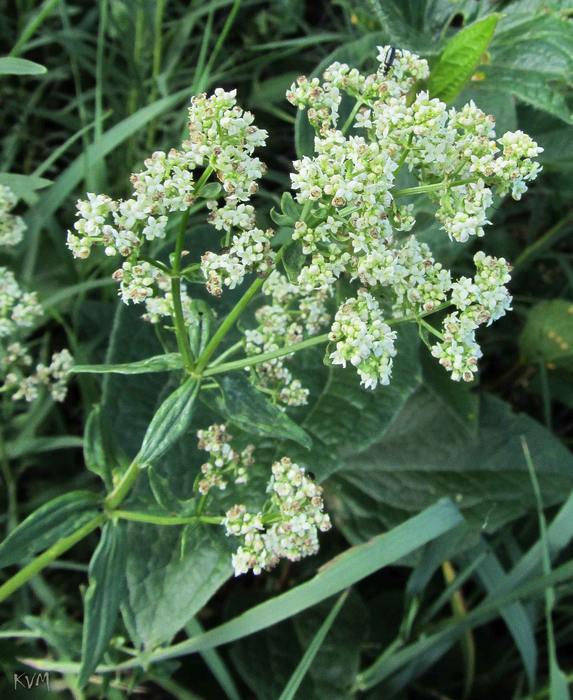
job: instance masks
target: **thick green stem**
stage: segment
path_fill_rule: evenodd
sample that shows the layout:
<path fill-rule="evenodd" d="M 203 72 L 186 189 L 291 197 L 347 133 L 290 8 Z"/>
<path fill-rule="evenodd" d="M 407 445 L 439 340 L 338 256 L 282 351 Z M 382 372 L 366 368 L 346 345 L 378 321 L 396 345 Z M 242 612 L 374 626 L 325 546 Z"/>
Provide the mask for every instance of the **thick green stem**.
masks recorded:
<path fill-rule="evenodd" d="M 207 365 L 209 360 L 224 338 L 234 325 L 236 321 L 246 308 L 252 299 L 260 290 L 264 282 L 264 278 L 257 278 L 250 286 L 217 330 L 205 348 L 197 363 L 196 369 L 196 373 L 201 374 Z"/>
<path fill-rule="evenodd" d="M 177 342 L 179 350 L 183 358 L 185 366 L 187 370 L 192 370 L 193 366 L 193 359 L 188 336 L 186 328 L 181 298 L 181 262 L 185 236 L 185 232 L 188 222 L 190 214 L 188 209 L 184 214 L 177 234 L 176 245 L 173 259 L 171 285 L 172 299 L 174 314 L 174 323 Z"/>
<path fill-rule="evenodd" d="M 107 516 L 132 521 L 160 525 L 172 525 L 170 526 L 198 523 L 221 525 L 224 519 L 222 516 L 196 515 L 192 516 L 165 516 L 126 510 L 113 510 L 108 512 Z"/>
<path fill-rule="evenodd" d="M 118 506 L 125 498 L 131 489 L 136 480 L 140 470 L 140 466 L 138 462 L 134 460 L 119 482 L 111 492 L 109 493 L 104 502 L 106 509 L 112 510 Z"/>
<path fill-rule="evenodd" d="M 559 221 L 542 236 L 530 245 L 524 249 L 514 262 L 513 267 L 514 273 L 521 269 L 542 250 L 550 243 L 554 241 L 560 234 L 564 233 L 573 222 L 573 214 L 570 212 Z"/>
<path fill-rule="evenodd" d="M 342 134 L 346 134 L 349 129 L 353 123 L 356 116 L 360 108 L 364 103 L 361 99 L 358 99 L 355 104 L 352 110 L 341 129 Z"/>
<path fill-rule="evenodd" d="M 37 557 L 7 581 L 0 588 L 0 603 L 26 583 L 48 565 L 105 522 L 106 517 L 103 513 L 95 517 L 72 534 L 59 540 L 58 542 Z"/>

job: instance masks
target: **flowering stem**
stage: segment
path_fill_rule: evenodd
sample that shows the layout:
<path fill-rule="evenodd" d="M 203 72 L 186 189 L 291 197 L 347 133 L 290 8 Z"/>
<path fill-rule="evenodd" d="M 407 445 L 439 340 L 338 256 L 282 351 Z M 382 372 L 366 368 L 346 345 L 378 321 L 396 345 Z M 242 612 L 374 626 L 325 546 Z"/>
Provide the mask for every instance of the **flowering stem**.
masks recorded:
<path fill-rule="evenodd" d="M 131 489 L 138 475 L 140 468 L 138 462 L 134 460 L 120 481 L 108 495 L 105 500 L 105 507 L 109 510 L 115 509 L 125 498 Z"/>
<path fill-rule="evenodd" d="M 301 342 L 272 351 L 245 358 L 227 363 L 209 367 L 202 375 L 206 377 L 252 366 L 306 349 L 310 347 L 328 342 L 328 333 L 311 337 Z"/>
<path fill-rule="evenodd" d="M 80 528 L 70 535 L 61 539 L 48 549 L 29 563 L 3 584 L 0 588 L 0 603 L 4 600 L 41 571 L 48 565 L 105 522 L 106 517 L 103 513 L 93 518 Z"/>
<path fill-rule="evenodd" d="M 437 337 L 443 341 L 445 339 L 444 338 L 443 334 L 438 331 L 430 324 L 423 319 L 424 318 L 419 317 L 418 319 L 418 323 L 432 334 Z"/>
<path fill-rule="evenodd" d="M 364 103 L 361 99 L 357 99 L 356 103 L 341 129 L 341 133 L 345 134 L 351 126 L 356 116 L 356 115 L 360 108 Z"/>
<path fill-rule="evenodd" d="M 243 340 L 240 340 L 231 346 L 217 357 L 210 365 L 210 367 L 216 366 L 222 363 L 224 359 L 225 359 L 239 350 L 243 347 Z"/>
<path fill-rule="evenodd" d="M 109 516 L 126 520 L 146 523 L 158 525 L 183 525 L 201 522 L 201 523 L 219 525 L 223 522 L 223 516 L 196 515 L 188 516 L 165 516 L 126 510 L 113 510 L 108 512 Z"/>
<path fill-rule="evenodd" d="M 453 181 L 447 179 L 440 182 L 431 184 L 399 189 L 393 192 L 394 197 L 414 195 L 430 192 L 442 189 L 446 186 L 451 187 L 456 187 L 475 182 L 475 179 L 465 179 Z"/>
<path fill-rule="evenodd" d="M 190 214 L 189 208 L 184 214 L 177 235 L 176 246 L 173 258 L 172 269 L 171 287 L 173 304 L 175 331 L 179 350 L 183 358 L 185 366 L 189 371 L 193 368 L 193 362 L 189 339 L 186 330 L 182 304 L 181 299 L 181 262 L 185 232 Z"/>

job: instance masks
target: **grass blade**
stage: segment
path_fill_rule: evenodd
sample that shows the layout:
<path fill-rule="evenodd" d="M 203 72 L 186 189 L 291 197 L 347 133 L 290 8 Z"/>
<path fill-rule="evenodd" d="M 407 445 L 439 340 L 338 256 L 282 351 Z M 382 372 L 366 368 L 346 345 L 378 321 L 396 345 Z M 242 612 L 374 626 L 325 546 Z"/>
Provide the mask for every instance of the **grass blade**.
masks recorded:
<path fill-rule="evenodd" d="M 345 591 L 341 595 L 318 630 L 307 649 L 280 696 L 278 700 L 293 700 L 300 686 L 316 655 L 320 649 L 329 631 L 346 601 L 349 591 Z"/>

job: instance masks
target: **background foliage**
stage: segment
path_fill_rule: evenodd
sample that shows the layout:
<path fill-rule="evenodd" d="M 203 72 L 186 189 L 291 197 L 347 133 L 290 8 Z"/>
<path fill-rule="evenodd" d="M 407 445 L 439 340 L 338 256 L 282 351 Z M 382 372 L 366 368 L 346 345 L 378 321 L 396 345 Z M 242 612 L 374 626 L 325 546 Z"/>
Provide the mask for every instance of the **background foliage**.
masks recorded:
<path fill-rule="evenodd" d="M 120 308 L 104 259 L 76 265 L 63 244 L 78 195 L 87 190 L 125 196 L 130 174 L 150 151 L 179 143 L 190 95 L 218 86 L 238 88 L 239 100 L 272 135 L 263 158 L 270 165 L 258 203 L 269 211 L 288 184 L 291 160 L 312 148 L 308 124 L 288 106 L 283 94 L 297 74 L 314 74 L 336 59 L 367 68 L 378 44 L 390 43 L 428 57 L 432 68 L 429 91 L 454 105 L 471 99 L 497 117 L 498 131 L 524 129 L 543 146 L 543 174 L 521 203 L 496 202 L 485 250 L 514 261 L 514 311 L 485 333 L 480 385 L 454 385 L 439 366 L 421 359 L 416 334 L 402 333 L 392 385 L 371 393 L 360 390 L 353 375 L 323 366 L 319 351 L 303 353 L 298 374 L 313 390 L 309 407 L 291 413 L 305 433 L 293 433 L 293 425 L 241 419 L 248 407 L 240 377 L 230 375 L 222 401 L 196 408 L 199 428 L 216 413 L 235 417 L 234 433 L 256 432 L 266 453 L 275 454 L 277 439 L 289 440 L 289 453 L 322 480 L 335 525 L 317 558 L 281 567 L 270 575 L 230 581 L 228 542 L 214 531 L 131 523 L 107 530 L 90 566 L 90 581 L 105 581 L 106 599 L 92 586 L 85 602 L 86 619 L 108 624 L 115 634 L 103 657 L 108 667 L 124 662 L 125 671 L 96 676 L 84 692 L 78 686 L 82 614 L 90 555 L 97 541 L 88 539 L 3 604 L 0 620 L 0 662 L 5 674 L 1 693 L 9 693 L 14 671 L 34 666 L 52 669 L 52 692 L 62 690 L 75 697 L 120 697 L 142 688 L 152 697 L 277 698 L 567 698 L 567 679 L 573 677 L 571 607 L 573 512 L 573 253 L 571 87 L 573 76 L 573 4 L 567 1 L 379 0 L 324 2 L 253 0 L 120 0 L 83 3 L 72 0 L 2 0 L 0 30 L 0 181 L 16 190 L 29 229 L 25 241 L 6 262 L 37 290 L 50 315 L 33 336 L 40 348 L 69 346 L 79 362 L 130 362 L 161 352 L 155 333 L 128 310 Z M 137 452 L 152 414 L 173 386 L 160 374 L 99 379 L 80 374 L 63 407 L 42 399 L 1 426 L 2 527 L 7 531 L 53 497 L 79 489 L 83 495 L 57 507 L 77 524 L 89 516 L 100 479 Z M 190 496 L 199 458 L 192 433 L 170 450 L 132 496 L 138 504 L 166 503 L 176 508 Z M 471 246 L 451 246 L 430 222 L 421 234 L 440 257 L 463 273 L 471 259 Z M 32 537 L 0 556 L 2 567 L 26 562 L 49 535 L 41 519 Z M 116 466 L 101 460 L 97 436 L 116 457 Z M 125 589 L 114 585 L 114 569 L 127 567 Z M 192 244 L 199 251 L 210 230 L 197 228 Z M 125 664 L 127 646 L 141 654 Z M 48 696 L 38 687 L 28 697 Z"/>

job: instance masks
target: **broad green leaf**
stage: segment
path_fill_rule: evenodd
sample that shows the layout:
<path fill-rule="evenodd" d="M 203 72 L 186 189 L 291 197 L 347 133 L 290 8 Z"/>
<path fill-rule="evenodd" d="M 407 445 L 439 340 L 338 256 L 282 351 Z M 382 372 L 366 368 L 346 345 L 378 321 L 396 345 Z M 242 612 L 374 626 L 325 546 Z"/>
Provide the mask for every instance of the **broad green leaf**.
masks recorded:
<path fill-rule="evenodd" d="M 178 388 L 167 397 L 157 411 L 148 427 L 139 452 L 136 459 L 143 465 L 154 462 L 161 456 L 189 429 L 193 415 L 196 398 L 199 390 L 199 382 L 191 376 Z"/>
<path fill-rule="evenodd" d="M 127 529 L 127 552 L 126 565 L 128 594 L 123 610 L 125 620 L 132 637 L 146 648 L 152 648 L 168 641 L 198 613 L 216 591 L 232 575 L 231 556 L 228 541 L 220 527 L 190 527 L 168 526 L 160 527 L 138 523 L 129 523 Z"/>
<path fill-rule="evenodd" d="M 126 592 L 125 569 L 125 522 L 107 522 L 102 530 L 100 541 L 90 561 L 89 574 L 89 585 L 84 600 L 84 616 L 81 665 L 78 682 L 80 687 L 84 687 L 104 654 L 117 622 L 118 612 Z"/>
<path fill-rule="evenodd" d="M 122 375 L 170 371 L 183 368 L 183 361 L 180 353 L 169 353 L 156 356 L 133 362 L 113 364 L 100 364 L 76 365 L 71 368 L 70 373 L 75 374 L 86 373 L 109 374 L 124 374 Z"/>
<path fill-rule="evenodd" d="M 464 382 L 453 382 L 449 373 L 423 348 L 422 353 L 422 365 L 424 386 L 435 398 L 441 402 L 452 420 L 456 421 L 472 435 L 476 435 L 479 425 L 479 395 Z"/>
<path fill-rule="evenodd" d="M 101 478 L 109 488 L 112 483 L 112 461 L 109 446 L 106 445 L 105 431 L 103 427 L 104 418 L 102 414 L 100 405 L 96 405 L 92 409 L 88 416 L 85 426 L 84 435 L 84 461 L 87 468 Z"/>
<path fill-rule="evenodd" d="M 97 672 L 105 672 L 139 667 L 144 660 L 146 664 L 183 656 L 219 646 L 245 637 L 270 627 L 310 608 L 351 586 L 377 571 L 402 559 L 429 542 L 461 524 L 463 519 L 455 505 L 447 499 L 443 499 L 389 532 L 384 533 L 363 544 L 352 547 L 329 561 L 308 581 L 252 608 L 215 628 L 193 638 L 163 649 L 148 653 L 141 659 L 136 658 L 114 666 L 102 666 Z M 33 662 L 35 668 L 75 672 L 79 665 L 72 663 L 52 663 L 34 659 L 26 662 Z M 144 549 L 150 541 L 139 535 L 139 546 Z M 165 601 L 160 597 L 158 616 Z M 157 607 L 158 599 L 154 597 L 153 606 Z M 146 575 L 150 576 L 154 573 L 148 570 Z M 566 571 L 573 570 L 572 563 Z"/>
<path fill-rule="evenodd" d="M 221 528 L 185 528 L 178 526 L 157 526 L 131 522 L 127 529 L 128 596 L 121 609 L 131 637 L 136 644 L 150 647 L 168 640 L 188 623 L 232 573 L 230 542 Z M 154 415 L 174 387 L 173 382 L 166 382 L 166 376 L 155 372 L 144 377 L 111 375 L 105 377 L 102 410 L 113 433 L 116 451 L 123 452 L 130 461 L 135 457 Z M 139 511 L 158 510 L 154 492 L 168 508 L 174 505 L 173 496 L 183 502 L 194 496 L 193 484 L 206 455 L 197 448 L 196 429 L 214 423 L 217 419 L 202 402 L 195 402 L 196 420 L 152 466 L 153 490 L 146 478 L 139 478 L 130 499 L 135 500 Z M 162 352 L 152 327 L 141 320 L 140 311 L 119 304 L 106 362 L 111 363 L 133 362 L 144 356 L 156 355 Z M 212 230 L 194 230 L 192 245 L 198 240 L 201 246 L 212 238 Z"/>
<path fill-rule="evenodd" d="M 549 505 L 560 503 L 573 488 L 573 456 L 548 430 L 526 415 L 513 413 L 507 404 L 488 395 L 482 396 L 479 429 L 472 440 L 431 395 L 424 391 L 416 394 L 393 424 L 387 434 L 365 451 L 348 456 L 339 472 L 329 481 L 327 491 L 336 522 L 351 542 L 357 542 L 383 531 L 442 496 L 449 496 L 458 506 L 476 535 L 482 531 L 493 532 L 503 525 L 535 509 L 535 503 L 529 485 L 521 448 L 521 436 L 525 435 L 533 452 L 545 503 Z"/>
<path fill-rule="evenodd" d="M 12 531 L 0 545 L 0 567 L 5 567 L 20 562 L 49 547 L 60 539 L 69 535 L 95 517 L 98 512 L 98 495 L 85 491 L 73 491 L 56 498 L 44 504 L 30 515 Z"/>
<path fill-rule="evenodd" d="M 513 95 L 527 104 L 535 108 L 546 112 L 569 124 L 572 124 L 572 113 L 562 92 L 551 77 L 542 71 L 524 67 L 508 67 L 493 63 L 482 67 L 484 75 L 484 85 L 495 91 L 504 91 Z"/>
<path fill-rule="evenodd" d="M 25 59 L 7 56 L 3 57 L 0 57 L 0 75 L 38 75 L 45 74 L 47 71 L 46 67 L 38 63 Z"/>
<path fill-rule="evenodd" d="M 217 406 L 226 419 L 236 425 L 247 433 L 262 436 L 293 440 L 309 450 L 312 446 L 312 440 L 309 435 L 282 411 L 268 400 L 263 393 L 254 388 L 245 376 L 239 373 L 233 373 L 223 377 L 220 383 L 223 396 L 217 399 Z"/>
<path fill-rule="evenodd" d="M 319 481 L 342 468 L 347 456 L 366 449 L 380 440 L 409 398 L 421 382 L 421 374 L 418 350 L 418 338 L 415 328 L 409 326 L 399 328 L 397 343 L 398 352 L 394 364 L 391 383 L 372 391 L 362 388 L 354 367 L 343 369 L 323 366 L 323 349 L 316 352 L 303 353 L 306 357 L 293 363 L 293 374 L 311 389 L 308 407 L 302 417 L 301 427 L 311 436 L 313 443 L 312 450 L 289 449 L 289 453 L 302 465 L 314 473 Z"/>
<path fill-rule="evenodd" d="M 564 299 L 554 299 L 536 304 L 529 312 L 526 323 L 519 339 L 519 345 L 523 358 L 530 363 L 542 362 L 551 368 L 573 371 L 573 303 Z"/>
<path fill-rule="evenodd" d="M 433 66 L 428 85 L 428 89 L 432 97 L 437 97 L 447 102 L 452 101 L 460 92 L 465 84 L 470 78 L 479 64 L 482 56 L 487 49 L 493 37 L 500 15 L 493 13 L 462 29 L 449 40 L 437 64 Z"/>

